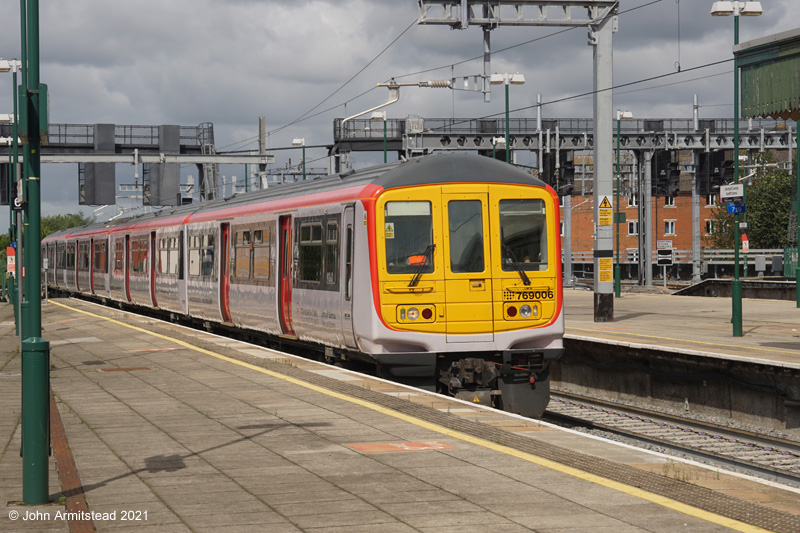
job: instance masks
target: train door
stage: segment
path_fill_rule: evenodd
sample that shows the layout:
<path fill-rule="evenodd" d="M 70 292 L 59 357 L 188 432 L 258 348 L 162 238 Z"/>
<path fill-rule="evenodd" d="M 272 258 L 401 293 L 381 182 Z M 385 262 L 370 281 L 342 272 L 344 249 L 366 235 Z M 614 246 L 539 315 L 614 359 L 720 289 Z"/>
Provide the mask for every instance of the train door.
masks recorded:
<path fill-rule="evenodd" d="M 484 192 L 457 194 L 443 194 L 444 217 L 443 222 L 446 296 L 447 342 L 494 341 L 493 300 L 489 238 L 488 194 Z"/>
<path fill-rule="evenodd" d="M 130 275 L 132 258 L 131 256 L 130 235 L 125 235 L 124 262 L 124 288 L 127 301 L 129 302 L 131 301 L 130 290 Z"/>
<path fill-rule="evenodd" d="M 219 298 L 221 315 L 224 322 L 228 323 L 232 322 L 230 312 L 230 303 L 229 299 L 230 289 L 230 223 L 223 223 L 221 226 L 221 241 L 219 290 L 220 290 Z"/>
<path fill-rule="evenodd" d="M 294 336 L 295 332 L 293 328 L 291 303 L 292 293 L 292 240 L 291 236 L 292 224 L 292 220 L 290 215 L 280 216 L 279 227 L 279 254 L 278 307 L 281 327 L 284 334 Z"/>
<path fill-rule="evenodd" d="M 75 286 L 77 291 L 81 291 L 80 276 L 79 271 L 80 273 L 81 251 L 81 245 L 80 241 L 75 240 L 75 261 L 74 265 L 75 277 Z"/>
<path fill-rule="evenodd" d="M 179 262 L 178 271 L 178 293 L 179 301 L 182 311 L 186 314 L 188 314 L 188 298 L 185 268 L 185 245 L 184 241 L 185 237 L 185 231 L 181 230 L 179 234 L 178 243 L 178 258 Z"/>
<path fill-rule="evenodd" d="M 89 262 L 88 266 L 89 272 L 89 287 L 91 294 L 96 294 L 94 283 L 94 274 L 96 263 L 96 256 L 95 243 L 94 239 L 90 239 L 89 244 Z"/>
<path fill-rule="evenodd" d="M 355 348 L 357 347 L 353 329 L 353 304 L 352 300 L 354 253 L 354 210 L 353 206 L 348 206 L 344 209 L 342 224 L 344 228 L 344 249 L 341 254 L 342 258 L 342 267 L 340 271 L 343 272 L 342 281 L 342 308 L 341 312 L 342 320 L 342 332 L 344 341 L 347 346 Z"/>
<path fill-rule="evenodd" d="M 156 308 L 158 307 L 156 295 L 156 277 L 158 269 L 157 262 L 159 258 L 156 245 L 157 244 L 156 233 L 154 230 L 150 236 L 150 242 L 148 258 L 150 259 L 149 264 L 149 269 L 150 289 L 152 306 Z"/>

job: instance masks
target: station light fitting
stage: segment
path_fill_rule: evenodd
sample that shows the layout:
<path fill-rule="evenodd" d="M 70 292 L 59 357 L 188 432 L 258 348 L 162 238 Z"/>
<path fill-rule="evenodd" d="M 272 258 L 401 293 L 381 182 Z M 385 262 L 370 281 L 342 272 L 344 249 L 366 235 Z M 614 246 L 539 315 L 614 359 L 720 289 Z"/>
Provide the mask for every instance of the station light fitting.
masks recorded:
<path fill-rule="evenodd" d="M 385 121 L 386 119 L 386 112 L 377 111 L 373 111 L 371 115 L 370 120 L 381 121 Z"/>
<path fill-rule="evenodd" d="M 624 111 L 618 110 L 617 113 L 617 120 L 632 120 L 633 116 L 632 112 L 628 111 Z"/>
<path fill-rule="evenodd" d="M 13 114 L 0 114 L 0 123 L 13 123 Z"/>
<path fill-rule="evenodd" d="M 764 13 L 760 1 L 731 1 L 725 0 L 723 1 L 715 1 L 712 7 L 710 14 L 713 16 L 728 16 L 733 15 L 740 16 L 758 16 Z"/>
<path fill-rule="evenodd" d="M 295 146 L 305 146 L 305 139 L 303 138 L 294 138 L 292 142 L 292 145 Z"/>
<path fill-rule="evenodd" d="M 525 79 L 523 74 L 519 73 L 511 74 L 499 74 L 495 73 L 490 76 L 490 83 L 493 85 L 512 84 L 517 85 L 521 85 L 525 83 Z"/>
<path fill-rule="evenodd" d="M 21 62 L 17 60 L 5 60 L 0 57 L 0 73 L 11 72 L 16 72 L 21 70 Z"/>

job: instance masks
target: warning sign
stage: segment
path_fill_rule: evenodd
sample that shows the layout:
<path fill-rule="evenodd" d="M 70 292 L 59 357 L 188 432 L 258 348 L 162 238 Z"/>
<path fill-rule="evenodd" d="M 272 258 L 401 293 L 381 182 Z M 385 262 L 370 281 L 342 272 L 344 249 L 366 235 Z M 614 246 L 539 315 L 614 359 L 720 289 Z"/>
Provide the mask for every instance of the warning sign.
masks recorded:
<path fill-rule="evenodd" d="M 394 239 L 394 233 L 395 235 L 394 227 L 394 223 L 388 222 L 390 223 L 385 223 L 385 238 L 388 239 Z"/>
<path fill-rule="evenodd" d="M 598 226 L 609 226 L 613 224 L 613 205 L 608 196 L 604 196 L 598 208 Z"/>
<path fill-rule="evenodd" d="M 613 282 L 613 258 L 599 258 L 598 260 L 599 264 L 598 268 L 599 272 L 599 282 Z"/>

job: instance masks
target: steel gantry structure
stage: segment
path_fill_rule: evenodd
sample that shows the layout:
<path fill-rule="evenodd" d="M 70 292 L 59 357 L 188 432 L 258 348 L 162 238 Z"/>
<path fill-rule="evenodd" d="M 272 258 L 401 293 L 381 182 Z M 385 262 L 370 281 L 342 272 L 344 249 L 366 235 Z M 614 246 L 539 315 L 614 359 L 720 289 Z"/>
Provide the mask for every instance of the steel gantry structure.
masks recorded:
<path fill-rule="evenodd" d="M 612 51 L 613 33 L 617 31 L 619 2 L 608 0 L 418 0 L 418 23 L 447 25 L 455 29 L 463 29 L 476 24 L 484 30 L 484 60 L 483 91 L 488 102 L 489 70 L 491 53 L 489 36 L 491 30 L 499 26 L 544 26 L 587 27 L 589 31 L 589 43 L 593 48 L 594 141 L 593 145 L 595 174 L 594 193 L 595 207 L 612 198 L 612 142 L 611 133 L 613 106 L 613 56 Z M 604 217 L 599 217 L 599 211 L 595 209 L 594 270 L 597 274 L 594 283 L 594 320 L 598 322 L 613 321 L 613 224 Z"/>
<path fill-rule="evenodd" d="M 701 273 L 700 220 L 700 197 L 704 192 L 698 177 L 709 172 L 702 167 L 712 155 L 734 150 L 734 120 L 726 118 L 699 119 L 695 102 L 695 117 L 688 119 L 663 118 L 626 120 L 621 125 L 619 139 L 620 151 L 633 154 L 638 171 L 634 174 L 624 164 L 621 171 L 629 177 L 622 184 L 629 194 L 636 192 L 639 209 L 639 250 L 637 256 L 640 284 L 652 285 L 652 205 L 650 200 L 655 178 L 651 162 L 670 152 L 689 152 L 692 158 L 676 163 L 676 169 L 691 176 L 693 245 L 692 250 L 693 279 L 699 282 Z M 491 156 L 493 151 L 492 139 L 505 130 L 505 118 L 424 118 L 415 116 L 404 119 L 388 119 L 386 133 L 381 129 L 369 127 L 369 120 L 355 120 L 342 124 L 342 119 L 335 119 L 333 126 L 334 143 L 330 149 L 332 154 L 345 154 L 352 151 L 381 151 L 385 140 L 388 149 L 408 157 L 439 151 L 460 150 L 475 151 Z M 592 153 L 595 147 L 595 126 L 592 119 L 578 118 L 544 118 L 510 119 L 508 126 L 511 133 L 508 149 L 536 153 L 536 173 L 562 192 L 569 183 L 560 183 L 561 169 L 572 167 L 577 153 Z M 787 152 L 786 161 L 792 166 L 795 134 L 791 123 L 770 119 L 742 120 L 740 126 L 739 147 L 741 152 L 751 154 L 774 150 Z M 565 247 L 564 276 L 567 281 L 571 278 L 570 227 L 571 198 L 567 193 L 564 197 Z M 613 145 L 608 150 L 608 158 L 612 159 L 617 141 L 616 126 L 610 124 L 608 133 Z M 592 194 L 596 190 L 595 169 L 591 173 Z M 690 187 L 686 184 L 678 190 L 686 192 Z M 582 181 L 581 194 L 588 189 Z M 709 188 L 704 194 L 713 194 Z"/>

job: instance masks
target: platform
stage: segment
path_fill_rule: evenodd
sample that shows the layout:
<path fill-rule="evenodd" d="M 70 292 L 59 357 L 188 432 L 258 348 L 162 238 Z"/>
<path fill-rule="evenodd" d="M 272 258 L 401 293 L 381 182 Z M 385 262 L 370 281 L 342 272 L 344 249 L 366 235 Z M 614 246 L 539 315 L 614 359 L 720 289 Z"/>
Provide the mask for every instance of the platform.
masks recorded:
<path fill-rule="evenodd" d="M 634 343 L 677 350 L 693 354 L 747 360 L 763 360 L 789 368 L 800 368 L 800 311 L 794 301 L 749 299 L 743 299 L 743 337 L 732 337 L 731 310 L 731 299 L 656 294 L 624 293 L 614 300 L 614 322 L 594 322 L 593 292 L 584 290 L 564 290 L 566 335 L 572 338 L 588 338 L 618 343 Z"/>
<path fill-rule="evenodd" d="M 0 497 L 9 504 L 0 516 L 0 530 L 43 531 L 141 529 L 156 531 L 270 531 L 383 532 L 650 531 L 719 531 L 800 530 L 800 493 L 558 428 L 236 341 L 71 299 L 59 299 L 43 305 L 44 337 L 51 342 L 51 384 L 57 410 L 68 444 L 57 444 L 72 454 L 78 477 L 65 475 L 65 464 L 58 464 L 61 485 L 51 473 L 52 499 L 66 496 L 68 507 L 84 501 L 93 520 L 63 520 L 64 504 L 27 508 L 17 503 L 22 494 L 19 449 L 19 364 L 10 306 L 0 304 L 0 385 L 2 454 L 0 458 Z M 36 519 L 11 521 L 12 511 Z"/>

